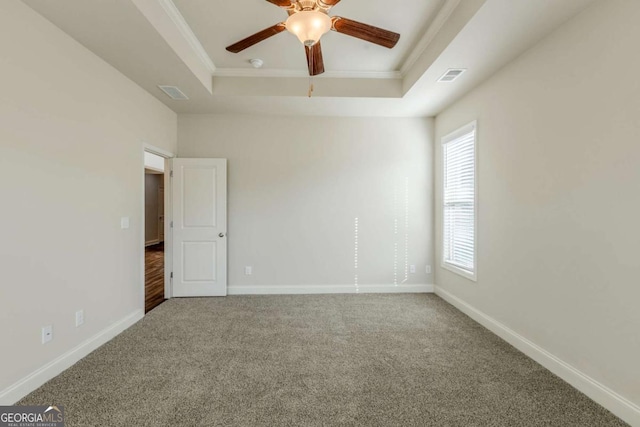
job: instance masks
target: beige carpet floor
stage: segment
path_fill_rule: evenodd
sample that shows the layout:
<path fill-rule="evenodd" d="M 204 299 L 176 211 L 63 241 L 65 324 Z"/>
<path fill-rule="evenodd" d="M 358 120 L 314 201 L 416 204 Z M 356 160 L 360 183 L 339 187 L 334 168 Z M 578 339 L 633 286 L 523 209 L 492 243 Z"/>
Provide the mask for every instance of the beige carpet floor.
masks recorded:
<path fill-rule="evenodd" d="M 326 296 L 261 296 L 170 300 L 149 313 L 146 318 L 22 400 L 19 404 L 64 404 L 68 426 L 506 426 L 624 426 L 623 422 L 436 296 L 432 295 L 334 295 Z"/>

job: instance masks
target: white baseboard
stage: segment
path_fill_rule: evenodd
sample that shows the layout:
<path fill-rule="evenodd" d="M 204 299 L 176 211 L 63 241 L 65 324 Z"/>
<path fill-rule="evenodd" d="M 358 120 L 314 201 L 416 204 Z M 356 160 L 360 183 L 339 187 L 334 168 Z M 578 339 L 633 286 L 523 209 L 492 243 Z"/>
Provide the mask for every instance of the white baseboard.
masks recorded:
<path fill-rule="evenodd" d="M 434 293 L 434 285 L 421 284 L 415 285 L 410 285 L 404 284 L 402 285 L 360 285 L 357 287 L 354 285 L 330 285 L 288 286 L 228 286 L 228 295 L 286 295 L 325 294 L 355 294 L 378 293 Z"/>
<path fill-rule="evenodd" d="M 155 245 L 160 243 L 161 241 L 158 239 L 153 239 L 155 240 L 146 241 L 145 243 L 145 247 Z"/>
<path fill-rule="evenodd" d="M 51 379 L 58 375 L 99 347 L 109 341 L 122 332 L 143 318 L 144 314 L 144 310 L 138 310 L 119 321 L 111 325 L 97 334 L 27 376 L 4 390 L 0 392 L 0 405 L 12 405 L 28 394 L 35 390 Z"/>
<path fill-rule="evenodd" d="M 441 288 L 436 286 L 435 293 L 442 298 L 480 324 L 488 329 L 538 363 L 623 420 L 633 426 L 640 426 L 640 407 L 552 354 L 506 326 Z"/>

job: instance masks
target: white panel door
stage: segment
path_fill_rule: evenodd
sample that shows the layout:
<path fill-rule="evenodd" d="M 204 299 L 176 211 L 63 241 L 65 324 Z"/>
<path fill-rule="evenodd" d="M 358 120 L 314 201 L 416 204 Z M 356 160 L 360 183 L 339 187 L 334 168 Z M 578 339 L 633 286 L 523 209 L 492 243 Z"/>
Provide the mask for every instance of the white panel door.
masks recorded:
<path fill-rule="evenodd" d="M 185 159 L 177 158 L 172 160 L 172 186 L 173 210 L 172 214 L 173 226 L 173 266 L 172 297 L 223 296 L 227 295 L 227 213 L 226 209 L 227 199 L 227 159 Z"/>

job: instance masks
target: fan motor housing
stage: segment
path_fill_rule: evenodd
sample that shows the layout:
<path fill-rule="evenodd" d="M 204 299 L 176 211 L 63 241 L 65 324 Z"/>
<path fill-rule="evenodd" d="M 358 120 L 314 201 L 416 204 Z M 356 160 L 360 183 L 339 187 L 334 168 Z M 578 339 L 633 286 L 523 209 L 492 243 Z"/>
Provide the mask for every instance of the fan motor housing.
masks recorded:
<path fill-rule="evenodd" d="M 299 0 L 296 4 L 298 9 L 303 11 L 314 10 L 318 9 L 320 7 L 317 1 L 318 0 Z"/>

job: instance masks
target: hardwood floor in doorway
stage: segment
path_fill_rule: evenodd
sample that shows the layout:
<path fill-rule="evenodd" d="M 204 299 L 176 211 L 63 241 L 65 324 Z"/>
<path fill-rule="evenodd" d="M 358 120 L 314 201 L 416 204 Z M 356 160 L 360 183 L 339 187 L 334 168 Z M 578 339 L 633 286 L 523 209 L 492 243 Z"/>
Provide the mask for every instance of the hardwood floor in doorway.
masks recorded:
<path fill-rule="evenodd" d="M 145 314 L 165 301 L 164 300 L 164 243 L 158 244 L 146 247 L 145 252 Z"/>

